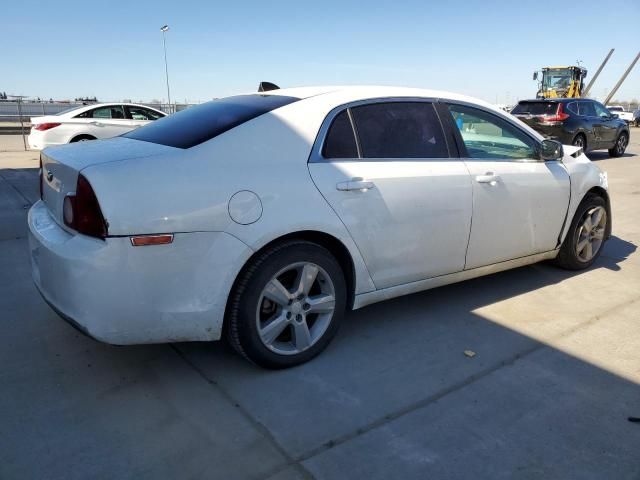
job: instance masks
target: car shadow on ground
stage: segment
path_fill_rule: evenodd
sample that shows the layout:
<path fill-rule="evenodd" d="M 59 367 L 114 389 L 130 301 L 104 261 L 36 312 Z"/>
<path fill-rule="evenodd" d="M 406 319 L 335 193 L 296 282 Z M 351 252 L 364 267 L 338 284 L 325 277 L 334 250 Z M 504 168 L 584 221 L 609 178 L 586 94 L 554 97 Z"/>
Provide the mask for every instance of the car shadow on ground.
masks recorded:
<path fill-rule="evenodd" d="M 605 150 L 601 151 L 591 151 L 587 153 L 587 157 L 592 161 L 598 161 L 614 159 L 619 158 L 633 157 L 638 155 L 633 153 L 625 152 L 622 156 L 618 157 L 613 157 Z"/>
<path fill-rule="evenodd" d="M 570 475 L 567 459 L 559 463 L 557 437 L 534 445 L 517 444 L 520 435 L 545 436 L 544 429 L 565 429 L 577 438 L 601 428 L 626 432 L 617 438 L 639 433 L 624 423 L 640 391 L 636 384 L 536 339 L 536 328 L 550 338 L 561 338 L 577 330 L 581 323 L 599 313 L 592 308 L 593 292 L 577 290 L 577 280 L 584 272 L 563 271 L 545 262 L 379 303 L 348 314 L 334 343 L 312 362 L 286 371 L 267 372 L 247 363 L 223 344 L 180 344 L 175 347 L 206 378 L 221 387 L 262 422 L 295 458 L 315 458 L 307 462 L 328 478 L 336 475 L 359 455 L 365 455 L 367 478 L 392 478 L 391 464 L 409 478 L 420 478 L 420 472 L 458 472 L 451 478 L 461 478 L 473 471 L 488 471 L 474 455 L 474 442 L 485 435 L 484 428 L 509 439 L 502 445 L 481 445 L 497 464 L 505 460 L 504 469 L 512 474 L 529 462 L 526 456 L 535 451 L 535 466 L 557 478 Z M 597 262 L 587 272 L 617 270 L 637 246 L 613 236 Z M 386 453 L 389 442 L 404 436 L 416 456 L 435 454 L 438 461 L 421 471 L 417 457 Z M 569 457 L 588 455 L 591 449 L 577 443 L 562 447 Z M 470 386 L 484 377 L 493 387 Z M 373 449 L 381 458 L 370 458 L 363 452 Z M 571 314 L 566 314 L 567 303 L 577 305 Z M 628 452 L 628 446 L 615 440 L 616 447 Z M 491 309 L 501 302 L 507 303 L 496 313 Z M 531 318 L 530 309 L 540 310 L 539 316 Z M 463 354 L 466 349 L 476 354 L 471 359 Z M 584 424 L 583 414 L 590 418 L 591 425 Z M 414 426 L 406 419 L 418 416 Z M 556 403 L 558 394 L 569 396 Z M 500 433 L 499 423 L 510 431 Z M 448 440 L 433 440 L 441 434 Z M 460 450 L 449 450 L 455 442 Z M 630 461 L 618 459 L 629 468 Z"/>

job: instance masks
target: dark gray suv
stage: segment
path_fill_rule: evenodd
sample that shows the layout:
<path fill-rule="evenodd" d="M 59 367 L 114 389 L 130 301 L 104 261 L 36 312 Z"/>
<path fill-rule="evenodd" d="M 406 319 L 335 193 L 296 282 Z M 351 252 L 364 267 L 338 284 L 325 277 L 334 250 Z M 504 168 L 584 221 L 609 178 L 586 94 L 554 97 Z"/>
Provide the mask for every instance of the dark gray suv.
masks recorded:
<path fill-rule="evenodd" d="M 555 99 L 521 100 L 511 113 L 547 138 L 555 139 L 563 143 L 582 147 L 586 151 L 608 149 L 610 156 L 622 156 L 628 144 L 630 135 L 628 126 L 624 120 L 620 119 L 600 103 L 590 99 L 559 98 Z"/>

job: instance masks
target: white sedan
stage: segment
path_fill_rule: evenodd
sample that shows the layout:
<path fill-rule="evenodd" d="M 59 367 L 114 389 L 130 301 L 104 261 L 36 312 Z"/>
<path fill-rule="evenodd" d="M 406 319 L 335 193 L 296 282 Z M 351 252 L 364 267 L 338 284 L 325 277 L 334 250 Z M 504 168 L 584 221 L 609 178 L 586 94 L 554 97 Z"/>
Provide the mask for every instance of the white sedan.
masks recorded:
<path fill-rule="evenodd" d="M 115 344 L 219 340 L 224 334 L 239 353 L 263 367 L 282 368 L 305 362 L 323 350 L 334 336 L 345 311 L 402 295 L 545 260 L 570 269 L 586 269 L 596 260 L 611 231 L 611 214 L 606 175 L 577 148 L 545 139 L 517 119 L 481 101 L 450 93 L 391 87 L 332 87 L 290 89 L 228 97 L 197 106 L 110 140 L 51 148 L 41 153 L 41 199 L 29 211 L 30 242 L 33 278 L 44 299 L 63 317 L 95 339 Z"/>
<path fill-rule="evenodd" d="M 109 138 L 123 134 L 167 115 L 163 112 L 143 105 L 124 103 L 104 103 L 77 107 L 52 115 L 31 118 L 31 130 L 28 138 L 28 142 L 31 149 L 39 150 L 52 146 L 83 141 Z"/>

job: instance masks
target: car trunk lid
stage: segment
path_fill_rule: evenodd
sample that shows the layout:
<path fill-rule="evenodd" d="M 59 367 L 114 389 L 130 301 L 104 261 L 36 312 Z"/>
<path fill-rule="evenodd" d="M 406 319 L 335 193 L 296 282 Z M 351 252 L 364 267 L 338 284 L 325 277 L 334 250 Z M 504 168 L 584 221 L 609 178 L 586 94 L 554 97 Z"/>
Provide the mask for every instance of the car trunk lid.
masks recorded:
<path fill-rule="evenodd" d="M 42 199 L 55 219 L 60 225 L 64 225 L 63 214 L 64 197 L 75 192 L 79 173 L 87 167 L 94 165 L 164 154 L 176 148 L 120 137 L 105 140 L 86 142 L 47 148 L 41 152 L 40 158 L 42 170 L 41 174 Z"/>

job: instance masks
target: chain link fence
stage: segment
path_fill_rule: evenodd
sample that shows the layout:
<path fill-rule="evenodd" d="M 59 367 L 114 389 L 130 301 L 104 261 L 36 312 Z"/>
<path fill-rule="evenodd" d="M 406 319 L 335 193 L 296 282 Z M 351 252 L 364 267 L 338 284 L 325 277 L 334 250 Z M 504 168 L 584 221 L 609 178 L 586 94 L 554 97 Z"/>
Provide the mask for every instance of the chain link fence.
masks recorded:
<path fill-rule="evenodd" d="M 49 115 L 54 115 L 70 109 L 93 104 L 88 102 L 67 102 L 25 101 L 19 102 L 11 100 L 0 100 L 0 122 L 20 122 L 21 120 L 28 123 L 31 117 L 35 117 Z M 178 104 L 138 103 L 168 113 L 172 113 L 183 110 L 195 104 Z M 118 103 L 116 102 L 104 102 L 107 103 Z M 122 102 L 125 103 L 133 103 L 131 102 Z"/>

